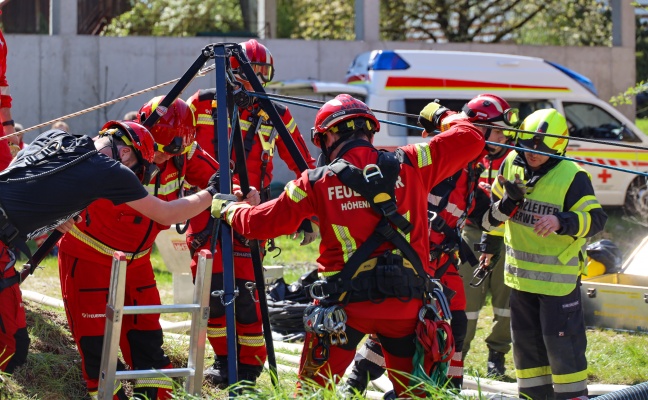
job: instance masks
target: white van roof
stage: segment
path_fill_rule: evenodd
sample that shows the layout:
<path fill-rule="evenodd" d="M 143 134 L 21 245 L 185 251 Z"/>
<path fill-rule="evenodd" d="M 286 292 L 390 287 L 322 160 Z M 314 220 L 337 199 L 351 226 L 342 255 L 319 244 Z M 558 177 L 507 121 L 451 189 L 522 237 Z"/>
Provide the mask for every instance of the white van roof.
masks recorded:
<path fill-rule="evenodd" d="M 346 80 L 349 84 L 366 86 L 372 95 L 392 95 L 405 91 L 411 96 L 412 92 L 420 91 L 423 97 L 428 96 L 431 91 L 441 98 L 445 92 L 464 92 L 467 98 L 485 92 L 498 94 L 503 97 L 512 96 L 518 97 L 522 94 L 531 98 L 546 96 L 550 93 L 561 93 L 563 97 L 572 95 L 580 97 L 584 95 L 591 96 L 596 93 L 592 83 L 588 78 L 557 64 L 549 62 L 540 58 L 505 54 L 458 51 L 418 50 L 376 50 L 359 54 L 351 65 L 347 73 Z"/>

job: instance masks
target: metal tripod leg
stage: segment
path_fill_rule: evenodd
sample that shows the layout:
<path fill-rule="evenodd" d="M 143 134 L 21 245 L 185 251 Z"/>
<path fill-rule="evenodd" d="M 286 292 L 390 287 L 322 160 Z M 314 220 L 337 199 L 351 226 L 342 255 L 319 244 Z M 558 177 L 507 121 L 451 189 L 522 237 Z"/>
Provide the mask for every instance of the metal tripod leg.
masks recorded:
<path fill-rule="evenodd" d="M 124 306 L 124 298 L 126 274 L 126 258 L 123 252 L 115 252 L 113 257 L 110 289 L 108 301 L 106 308 L 106 322 L 99 379 L 98 399 L 109 400 L 113 398 L 117 380 L 165 377 L 187 377 L 185 385 L 186 392 L 199 397 L 201 391 L 209 307 L 210 288 L 213 262 L 211 253 L 203 249 L 199 254 L 198 265 L 194 290 L 193 303 L 185 304 L 145 306 Z M 117 355 L 122 324 L 123 315 L 166 313 L 177 313 L 186 312 L 191 313 L 191 321 L 188 364 L 186 368 L 176 368 L 161 370 L 144 370 L 116 371 L 117 365 Z"/>

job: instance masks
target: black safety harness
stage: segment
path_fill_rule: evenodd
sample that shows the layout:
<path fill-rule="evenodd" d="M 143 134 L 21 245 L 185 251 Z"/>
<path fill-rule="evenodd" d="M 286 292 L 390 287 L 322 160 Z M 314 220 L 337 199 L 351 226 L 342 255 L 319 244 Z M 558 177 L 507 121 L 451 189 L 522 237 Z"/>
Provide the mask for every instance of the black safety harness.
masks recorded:
<path fill-rule="evenodd" d="M 91 138 L 87 136 L 75 136 L 61 130 L 51 130 L 41 134 L 27 147 L 19 152 L 16 157 L 7 168 L 0 172 L 0 182 L 10 183 L 31 182 L 63 171 L 95 155 L 97 151 Z M 25 242 L 26 236 L 20 232 L 10 219 L 1 203 L 0 206 L 0 241 L 10 247 L 16 247 L 32 260 L 32 254 Z M 10 278 L 0 280 L 0 291 L 14 284 L 20 283 L 21 276 L 17 274 Z M 24 169 L 37 166 L 43 171 L 37 174 L 31 174 L 21 173 Z"/>
<path fill-rule="evenodd" d="M 356 167 L 342 159 L 335 160 L 327 167 L 339 178 L 341 182 L 362 196 L 381 217 L 379 222 L 371 236 L 355 251 L 345 264 L 341 272 L 326 279 L 315 282 L 310 288 L 311 295 L 325 305 L 364 301 L 380 302 L 387 298 L 397 298 L 405 302 L 409 301 L 413 298 L 423 298 L 426 293 L 431 293 L 434 287 L 423 267 L 421 259 L 403 235 L 412 231 L 412 224 L 404 217 L 398 213 L 394 193 L 395 185 L 399 175 L 401 163 L 396 153 L 381 151 L 376 164 L 370 164 L 361 169 Z M 369 259 L 373 252 L 386 241 L 390 242 L 401 252 L 402 256 L 389 251 L 375 259 Z"/>

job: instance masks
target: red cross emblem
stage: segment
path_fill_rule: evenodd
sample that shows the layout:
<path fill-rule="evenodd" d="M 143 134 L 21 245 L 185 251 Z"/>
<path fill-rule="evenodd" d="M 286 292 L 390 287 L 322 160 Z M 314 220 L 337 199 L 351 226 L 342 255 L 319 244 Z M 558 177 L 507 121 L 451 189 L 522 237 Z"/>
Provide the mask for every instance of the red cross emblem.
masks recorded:
<path fill-rule="evenodd" d="M 603 169 L 601 173 L 597 175 L 602 181 L 604 184 L 606 183 L 608 179 L 612 177 L 612 175 L 608 173 L 606 169 Z"/>

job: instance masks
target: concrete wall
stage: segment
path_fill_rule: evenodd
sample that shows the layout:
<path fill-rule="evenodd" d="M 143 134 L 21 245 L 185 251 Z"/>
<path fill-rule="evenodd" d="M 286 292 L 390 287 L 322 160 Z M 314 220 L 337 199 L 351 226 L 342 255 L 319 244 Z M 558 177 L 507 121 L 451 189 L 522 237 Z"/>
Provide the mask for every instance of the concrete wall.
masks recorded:
<path fill-rule="evenodd" d="M 128 37 L 124 38 L 68 35 L 56 36 L 21 35 L 6 35 L 9 50 L 7 75 L 14 100 L 12 113 L 15 120 L 28 127 L 68 114 L 180 77 L 196 59 L 205 45 L 224 41 L 238 42 L 246 39 L 197 37 L 193 38 L 147 37 Z M 606 100 L 635 84 L 635 60 L 634 47 L 551 47 L 484 44 L 435 44 L 416 42 L 313 41 L 276 39 L 263 41 L 273 52 L 276 69 L 275 80 L 306 78 L 341 82 L 348 66 L 356 54 L 375 49 L 432 49 L 495 52 L 541 57 L 568 67 L 592 79 L 602 99 Z M 67 120 L 73 133 L 95 134 L 106 120 L 122 118 L 127 111 L 136 110 L 151 97 L 168 92 L 172 85 L 165 87 L 95 111 Z M 307 137 L 316 111 L 290 107 L 303 134 Z M 215 86 L 214 74 L 196 78 L 181 96 L 185 100 L 198 89 Z M 292 176 L 279 164 L 277 178 L 285 181 Z M 624 106 L 620 110 L 633 119 L 634 107 Z M 43 129 L 27 133 L 26 140 L 30 140 Z"/>

